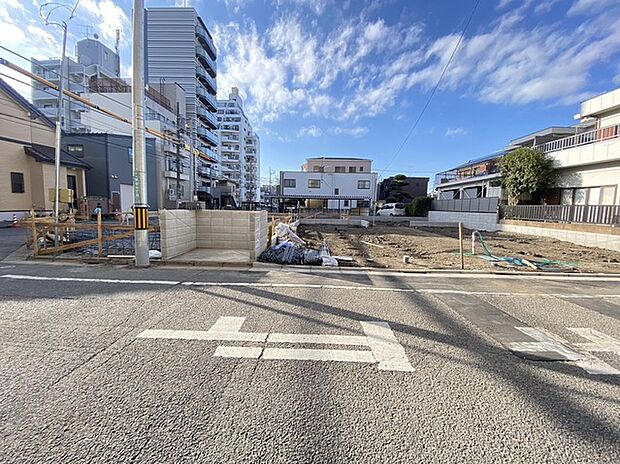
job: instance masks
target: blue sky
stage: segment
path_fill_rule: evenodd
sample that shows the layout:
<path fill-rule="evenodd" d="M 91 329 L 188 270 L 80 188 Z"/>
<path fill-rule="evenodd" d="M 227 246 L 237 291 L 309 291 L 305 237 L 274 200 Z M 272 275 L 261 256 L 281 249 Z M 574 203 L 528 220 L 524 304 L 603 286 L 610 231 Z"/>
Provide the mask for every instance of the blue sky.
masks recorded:
<path fill-rule="evenodd" d="M 428 109 L 402 150 L 398 150 L 436 84 L 476 0 L 211 0 L 186 1 L 186 5 L 195 7 L 215 37 L 218 55 L 220 97 L 225 97 L 231 85 L 237 85 L 246 100 L 246 111 L 262 140 L 262 176 L 266 179 L 269 169 L 298 169 L 305 157 L 345 155 L 373 158 L 375 169 L 385 176 L 396 174 L 428 175 L 502 148 L 512 139 L 544 127 L 573 124 L 581 100 L 620 86 L 620 2 L 613 0 L 481 0 L 468 29 Z M 0 0 L 0 43 L 26 55 L 41 58 L 59 55 L 59 31 L 43 25 L 38 15 L 38 0 Z M 131 0 L 82 0 L 70 25 L 69 49 L 89 31 L 98 33 L 104 42 L 113 46 L 115 29 L 122 29 L 121 56 L 124 72 L 130 72 Z M 146 0 L 146 7 L 183 5 L 183 0 Z"/>

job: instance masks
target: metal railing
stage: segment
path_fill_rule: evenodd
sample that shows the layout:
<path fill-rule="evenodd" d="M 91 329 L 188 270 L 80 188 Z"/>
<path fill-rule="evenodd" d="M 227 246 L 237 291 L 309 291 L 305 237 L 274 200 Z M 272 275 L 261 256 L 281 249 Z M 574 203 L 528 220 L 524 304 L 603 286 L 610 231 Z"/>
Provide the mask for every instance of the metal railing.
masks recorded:
<path fill-rule="evenodd" d="M 217 111 L 217 102 L 215 96 L 209 93 L 205 87 L 200 84 L 196 85 L 196 95 L 206 104 L 211 107 L 212 110 Z M 198 66 L 197 69 L 197 73 L 205 74 Z"/>
<path fill-rule="evenodd" d="M 555 222 L 564 223 L 582 223 L 608 225 L 620 225 L 620 205 L 519 205 L 517 206 L 502 206 L 500 210 L 501 218 L 506 219 L 514 219 L 530 221 Z"/>
<path fill-rule="evenodd" d="M 212 129 L 217 129 L 218 125 L 216 116 L 211 112 L 199 106 L 196 107 L 196 112 L 197 116 L 203 120 L 203 122 L 205 122 L 209 124 Z"/>
<path fill-rule="evenodd" d="M 216 59 L 217 53 L 212 39 L 209 33 L 201 26 L 197 24 L 196 29 L 196 34 L 201 42 L 206 48 L 209 53 L 213 59 Z"/>
<path fill-rule="evenodd" d="M 215 77 L 217 70 L 216 64 L 214 60 L 206 53 L 202 47 L 196 46 L 195 51 L 196 55 L 207 70 L 211 77 Z"/>
<path fill-rule="evenodd" d="M 544 153 L 548 153 L 593 143 L 605 141 L 617 138 L 620 136 L 620 124 L 601 128 L 586 132 L 580 133 L 568 137 L 548 142 L 535 147 Z"/>
<path fill-rule="evenodd" d="M 499 197 L 486 197 L 485 198 L 453 199 L 433 200 L 431 206 L 431 210 L 436 211 L 465 212 L 494 213 L 498 211 Z"/>

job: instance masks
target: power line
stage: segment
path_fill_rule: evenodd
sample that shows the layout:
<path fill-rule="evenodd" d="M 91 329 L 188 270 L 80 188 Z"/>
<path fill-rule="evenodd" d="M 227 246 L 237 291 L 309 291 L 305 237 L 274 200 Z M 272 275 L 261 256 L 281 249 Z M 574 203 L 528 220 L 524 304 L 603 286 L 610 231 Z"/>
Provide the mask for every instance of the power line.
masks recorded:
<path fill-rule="evenodd" d="M 429 106 L 433 97 L 437 90 L 444 76 L 456 53 L 459 47 L 470 24 L 480 2 L 480 0 L 476 0 L 476 1 L 467 21 L 451 54 L 427 100 L 420 113 L 396 151 L 390 162 L 388 164 L 385 169 L 381 170 L 380 173 L 386 172 L 389 167 L 391 166 L 402 150 L 413 132 L 421 120 L 426 110 Z"/>

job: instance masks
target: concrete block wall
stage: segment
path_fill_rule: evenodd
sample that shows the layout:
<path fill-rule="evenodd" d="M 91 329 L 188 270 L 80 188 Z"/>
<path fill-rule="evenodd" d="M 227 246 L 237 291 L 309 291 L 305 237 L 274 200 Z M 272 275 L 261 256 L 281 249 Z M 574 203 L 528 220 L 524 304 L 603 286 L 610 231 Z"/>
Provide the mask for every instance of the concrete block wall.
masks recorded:
<path fill-rule="evenodd" d="M 162 210 L 160 213 L 160 236 L 162 257 L 164 260 L 173 258 L 196 248 L 196 212 L 189 210 Z"/>
<path fill-rule="evenodd" d="M 429 223 L 435 222 L 444 223 L 463 223 L 464 227 L 471 229 L 475 229 L 485 231 L 495 231 L 499 230 L 498 219 L 498 214 L 496 213 L 459 212 L 443 211 L 429 211 L 428 216 Z"/>
<path fill-rule="evenodd" d="M 250 253 L 251 259 L 255 259 L 267 248 L 268 238 L 268 215 L 266 211 L 261 211 L 257 212 L 251 212 L 250 219 L 250 227 L 254 232 L 255 239 L 254 248 Z"/>
<path fill-rule="evenodd" d="M 264 241 L 266 247 L 267 227 L 267 212 L 215 210 L 198 210 L 196 214 L 196 247 L 200 248 L 244 250 L 249 250 L 252 256 Z"/>
<path fill-rule="evenodd" d="M 546 237 L 569 242 L 585 246 L 597 247 L 616 251 L 620 251 L 620 235 L 614 234 L 607 234 L 586 232 L 566 229 L 565 230 L 554 228 L 546 228 L 539 225 L 535 226 L 531 226 L 520 224 L 510 224 L 500 223 L 499 230 L 506 232 Z"/>

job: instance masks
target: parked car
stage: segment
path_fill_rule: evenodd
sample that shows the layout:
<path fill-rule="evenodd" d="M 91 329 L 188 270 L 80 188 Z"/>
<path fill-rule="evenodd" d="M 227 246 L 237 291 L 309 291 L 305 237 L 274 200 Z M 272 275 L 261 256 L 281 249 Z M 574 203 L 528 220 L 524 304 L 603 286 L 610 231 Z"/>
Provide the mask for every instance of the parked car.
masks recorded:
<path fill-rule="evenodd" d="M 378 216 L 405 216 L 406 214 L 405 208 L 405 204 L 401 203 L 387 203 L 380 208 L 377 213 Z"/>

